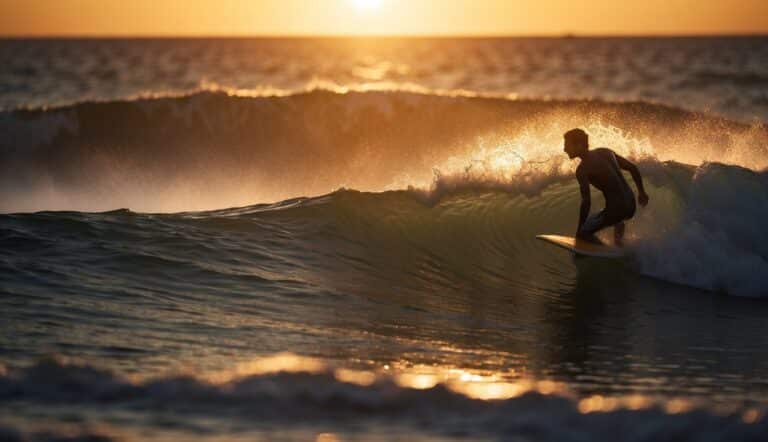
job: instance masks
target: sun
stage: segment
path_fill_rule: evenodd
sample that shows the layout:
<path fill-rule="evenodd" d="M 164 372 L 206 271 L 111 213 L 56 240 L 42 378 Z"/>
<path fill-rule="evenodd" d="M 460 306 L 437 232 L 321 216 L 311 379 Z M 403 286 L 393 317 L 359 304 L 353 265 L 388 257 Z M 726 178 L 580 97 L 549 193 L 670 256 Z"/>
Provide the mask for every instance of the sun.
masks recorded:
<path fill-rule="evenodd" d="M 382 0 L 352 0 L 352 2 L 357 9 L 362 10 L 371 10 L 380 9 L 382 2 Z"/>

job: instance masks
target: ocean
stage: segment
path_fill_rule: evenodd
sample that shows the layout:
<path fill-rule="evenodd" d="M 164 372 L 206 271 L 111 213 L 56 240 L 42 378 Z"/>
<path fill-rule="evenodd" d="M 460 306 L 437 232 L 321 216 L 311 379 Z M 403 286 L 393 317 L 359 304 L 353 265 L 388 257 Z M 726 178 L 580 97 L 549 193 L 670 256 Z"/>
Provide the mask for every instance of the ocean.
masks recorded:
<path fill-rule="evenodd" d="M 768 149 L 768 37 L 572 38 L 333 38 L 0 40 L 0 440 L 19 441 L 295 441 L 615 441 L 768 441 Z M 537 233 L 574 234 L 580 205 L 575 165 L 563 152 L 562 133 L 577 126 L 587 130 L 592 146 L 610 147 L 638 164 L 651 199 L 628 224 L 626 259 L 582 259 L 536 240 Z"/>

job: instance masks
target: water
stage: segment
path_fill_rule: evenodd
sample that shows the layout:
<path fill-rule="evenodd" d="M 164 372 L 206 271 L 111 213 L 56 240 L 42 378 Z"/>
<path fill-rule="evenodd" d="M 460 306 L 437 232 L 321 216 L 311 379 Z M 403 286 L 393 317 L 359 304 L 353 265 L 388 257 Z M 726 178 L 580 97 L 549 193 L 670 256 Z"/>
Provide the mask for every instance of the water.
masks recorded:
<path fill-rule="evenodd" d="M 765 37 L 713 38 L 616 38 L 396 39 L 298 39 L 32 40 L 4 41 L 0 46 L 0 83 L 3 87 L 0 108 L 47 106 L 91 100 L 109 100 L 153 93 L 184 92 L 216 87 L 262 91 L 295 91 L 318 85 L 349 86 L 379 84 L 390 88 L 409 85 L 435 90 L 463 90 L 533 98 L 596 98 L 625 101 L 652 101 L 695 110 L 710 111 L 735 119 L 764 121 L 768 116 L 768 42 Z"/>
<path fill-rule="evenodd" d="M 763 440 L 767 431 L 768 316 L 768 240 L 763 221 L 768 215 L 768 167 L 765 82 L 768 77 L 768 39 L 686 39 L 90 40 L 78 41 L 1 41 L 0 94 L 0 271 L 0 440 L 92 440 L 614 440 L 617 433 L 635 440 Z M 628 260 L 579 259 L 533 239 L 539 232 L 571 234 L 579 211 L 573 167 L 562 152 L 562 132 L 584 126 L 596 146 L 608 146 L 639 162 L 652 201 L 628 226 Z"/>

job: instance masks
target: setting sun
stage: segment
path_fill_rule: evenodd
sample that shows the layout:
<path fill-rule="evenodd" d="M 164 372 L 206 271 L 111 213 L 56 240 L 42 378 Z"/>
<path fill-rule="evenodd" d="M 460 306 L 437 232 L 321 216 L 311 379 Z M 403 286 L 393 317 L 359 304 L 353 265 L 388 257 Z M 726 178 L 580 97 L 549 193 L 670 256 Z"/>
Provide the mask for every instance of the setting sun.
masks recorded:
<path fill-rule="evenodd" d="M 593 0 L 585 7 L 576 7 L 567 0 L 531 0 L 516 2 L 505 0 L 238 0 L 133 0 L 129 6 L 115 0 L 28 0 L 24 1 L 0 0 L 0 34 L 20 36 L 133 36 L 318 35 L 553 35 L 572 34 L 576 35 L 717 34 L 761 34 L 767 32 L 765 17 L 768 12 L 768 3 L 763 0 L 736 0 L 732 2 L 681 0 L 670 3 L 666 0 L 648 0 L 619 7 L 614 0 Z"/>
<path fill-rule="evenodd" d="M 382 4 L 382 0 L 352 0 L 356 8 L 360 10 L 372 10 L 380 8 L 381 4 Z"/>

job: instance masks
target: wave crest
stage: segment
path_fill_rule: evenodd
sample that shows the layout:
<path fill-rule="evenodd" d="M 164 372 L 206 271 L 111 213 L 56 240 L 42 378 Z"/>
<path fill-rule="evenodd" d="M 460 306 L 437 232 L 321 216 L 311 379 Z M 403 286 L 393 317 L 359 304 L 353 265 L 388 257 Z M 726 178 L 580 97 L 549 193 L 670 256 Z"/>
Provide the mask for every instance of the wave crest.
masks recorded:
<path fill-rule="evenodd" d="M 595 145 L 606 145 L 626 154 L 641 154 L 693 164 L 715 160 L 757 169 L 768 166 L 768 133 L 763 125 L 748 125 L 651 103 L 636 102 L 614 103 L 591 100 L 529 100 L 385 90 L 339 93 L 323 89 L 283 96 L 235 96 L 220 92 L 202 92 L 187 96 L 82 104 L 53 109 L 21 110 L 0 114 L 1 211 L 28 211 L 46 209 L 106 210 L 123 207 L 144 211 L 196 210 L 246 205 L 258 201 L 275 201 L 297 196 L 323 194 L 342 187 L 373 191 L 432 186 L 435 167 L 443 180 L 469 167 L 477 175 L 478 164 L 494 162 L 494 177 L 483 171 L 486 183 L 533 171 L 538 174 L 567 173 L 573 166 L 562 161 L 561 134 L 571 127 L 587 127 Z"/>

